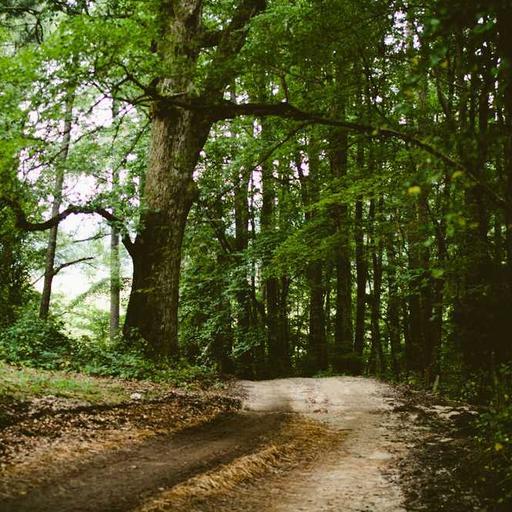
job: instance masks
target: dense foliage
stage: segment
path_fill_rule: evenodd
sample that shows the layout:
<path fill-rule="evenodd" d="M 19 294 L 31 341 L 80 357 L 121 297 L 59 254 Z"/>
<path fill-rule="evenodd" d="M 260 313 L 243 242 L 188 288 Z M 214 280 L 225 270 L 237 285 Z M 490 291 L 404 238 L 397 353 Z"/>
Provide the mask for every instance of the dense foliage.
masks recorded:
<path fill-rule="evenodd" d="M 188 2 L 118 0 L 78 1 L 9 0 L 0 6 L 0 355 L 8 361 L 52 368 L 66 367 L 129 377 L 166 372 L 176 361 L 254 378 L 333 373 L 370 374 L 439 391 L 490 408 L 480 421 L 481 439 L 489 453 L 489 466 L 504 472 L 497 492 L 510 501 L 512 315 L 512 80 L 511 8 L 506 0 L 477 1 L 409 0 L 192 1 Z M 72 278 L 86 280 L 88 289 L 79 293 L 52 293 L 52 282 L 61 271 L 63 285 L 73 290 Z M 39 320 L 32 311 L 38 298 L 32 283 L 44 272 Z M 69 212 L 50 226 L 36 223 Z M 83 215 L 65 232 L 65 225 L 79 212 Z M 126 315 L 124 338 L 118 322 Z M 80 264 L 83 271 L 65 274 Z"/>

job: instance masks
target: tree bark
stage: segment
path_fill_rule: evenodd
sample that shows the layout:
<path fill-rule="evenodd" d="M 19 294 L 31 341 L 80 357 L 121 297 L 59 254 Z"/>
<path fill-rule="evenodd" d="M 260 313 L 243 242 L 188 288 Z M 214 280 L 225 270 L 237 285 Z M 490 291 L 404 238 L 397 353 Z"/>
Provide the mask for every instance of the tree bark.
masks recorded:
<path fill-rule="evenodd" d="M 334 206 L 333 215 L 339 241 L 335 256 L 336 280 L 336 298 L 335 337 L 335 354 L 333 364 L 337 371 L 354 371 L 353 363 L 350 357 L 353 352 L 352 293 L 352 281 L 350 239 L 349 212 L 347 203 Z M 348 134 L 346 130 L 334 132 L 331 142 L 330 162 L 332 175 L 339 180 L 343 179 L 347 174 L 348 160 Z"/>
<path fill-rule="evenodd" d="M 69 152 L 72 126 L 72 118 L 75 90 L 69 90 L 66 96 L 64 122 L 63 135 L 59 154 L 56 160 L 56 172 L 53 195 L 54 195 L 51 212 L 51 217 L 55 217 L 59 213 L 62 202 L 63 189 L 65 173 L 65 166 Z M 53 279 L 55 275 L 54 271 L 58 232 L 58 224 L 55 224 L 49 231 L 48 241 L 46 255 L 44 281 L 40 304 L 39 315 L 41 319 L 46 320 L 49 314 Z"/>
<path fill-rule="evenodd" d="M 356 312 L 355 331 L 354 350 L 359 359 L 359 373 L 362 369 L 362 359 L 365 342 L 366 297 L 366 288 L 368 267 L 364 242 L 363 221 L 363 204 L 361 200 L 357 200 L 355 207 L 355 236 L 356 282 L 357 286 L 356 293 Z"/>
<path fill-rule="evenodd" d="M 148 342 L 154 355 L 168 357 L 178 355 L 178 300 L 182 242 L 188 214 L 197 194 L 193 173 L 212 124 L 203 117 L 186 111 L 178 110 L 161 112 L 156 109 L 153 119 L 149 162 L 144 193 L 144 203 L 139 232 L 134 243 L 133 256 L 134 271 L 132 289 L 127 310 L 124 332 L 127 336 L 139 336 Z"/>
<path fill-rule="evenodd" d="M 271 376 L 282 376 L 287 374 L 289 369 L 289 360 L 288 343 L 282 323 L 283 318 L 282 311 L 280 283 L 276 276 L 266 276 L 263 283 L 265 303 L 268 350 L 268 368 Z M 264 163 L 262 167 L 262 204 L 260 221 L 262 236 L 271 238 L 267 240 L 263 262 L 262 272 L 267 274 L 272 261 L 273 251 L 271 236 L 274 230 L 273 223 L 275 203 L 276 199 L 272 173 L 272 164 Z"/>
<path fill-rule="evenodd" d="M 401 346 L 400 325 L 400 304 L 399 289 L 397 281 L 397 259 L 395 247 L 395 237 L 388 235 L 386 244 L 387 264 L 388 291 L 387 318 L 391 357 L 391 367 L 394 378 L 399 381 L 401 376 L 400 361 Z"/>
<path fill-rule="evenodd" d="M 325 290 L 323 280 L 322 261 L 312 261 L 307 265 L 306 276 L 309 288 L 309 322 L 308 349 L 309 371 L 314 373 L 328 368 L 328 353 L 324 305 Z M 305 221 L 309 222 L 314 219 L 315 213 L 307 208 L 318 200 L 318 176 L 319 156 L 316 148 L 311 146 L 308 153 L 309 161 L 309 176 L 303 174 L 301 157 L 297 158 L 297 163 L 303 203 L 306 208 Z"/>
<path fill-rule="evenodd" d="M 249 237 L 249 216 L 248 191 L 250 176 L 248 171 L 242 169 L 235 177 L 234 201 L 235 238 L 234 243 L 236 253 L 235 258 L 237 282 L 236 290 L 236 300 L 237 304 L 236 313 L 237 334 L 240 341 L 246 341 L 252 339 L 251 332 L 254 321 L 252 310 L 252 294 L 244 260 L 244 252 L 248 249 Z M 238 358 L 238 373 L 245 378 L 254 378 L 254 351 L 251 347 L 242 352 Z"/>
<path fill-rule="evenodd" d="M 120 304 L 121 282 L 120 253 L 120 233 L 119 228 L 116 223 L 112 223 L 110 237 L 110 304 L 109 327 L 109 335 L 111 342 L 115 342 L 119 335 L 120 323 Z M 119 171 L 116 166 L 114 161 L 111 176 L 111 183 L 112 191 L 115 195 L 116 190 L 119 185 Z M 112 107 L 112 116 L 114 122 L 118 113 L 118 109 L 115 100 Z M 115 208 L 113 208 L 112 215 L 116 214 Z"/>
<path fill-rule="evenodd" d="M 140 336 L 148 343 L 150 352 L 156 357 L 175 357 L 178 353 L 178 300 L 182 242 L 188 213 L 197 194 L 193 173 L 213 122 L 217 119 L 209 109 L 190 110 L 177 105 L 176 98 L 183 98 L 186 103 L 196 99 L 201 103 L 221 101 L 226 87 L 236 77 L 236 68 L 228 64 L 238 54 L 244 44 L 250 19 L 266 7 L 262 0 L 241 0 L 235 8 L 230 22 L 222 32 L 203 81 L 199 84 L 197 80 L 199 56 L 203 42 L 202 0 L 160 0 L 159 24 L 160 32 L 157 47 L 164 75 L 156 82 L 156 93 L 152 110 L 151 144 L 139 230 L 132 251 L 134 267 L 133 280 L 124 329 L 125 336 Z"/>
<path fill-rule="evenodd" d="M 121 289 L 120 254 L 120 235 L 118 227 L 114 222 L 111 227 L 110 242 L 110 305 L 109 328 L 110 339 L 113 343 L 117 338 L 119 334 L 120 324 L 120 295 Z M 118 183 L 118 174 L 115 170 L 112 175 L 112 180 L 114 188 Z M 115 214 L 115 210 L 112 212 Z"/>
<path fill-rule="evenodd" d="M 377 240 L 375 235 L 376 211 L 375 200 L 371 199 L 369 217 L 372 224 L 372 234 L 371 247 L 372 261 L 373 287 L 371 299 L 371 351 L 369 365 L 370 372 L 374 374 L 381 375 L 385 368 L 384 354 L 382 345 L 380 324 L 381 308 L 382 276 L 383 243 L 381 237 Z M 379 213 L 382 209 L 382 198 L 379 202 Z"/>

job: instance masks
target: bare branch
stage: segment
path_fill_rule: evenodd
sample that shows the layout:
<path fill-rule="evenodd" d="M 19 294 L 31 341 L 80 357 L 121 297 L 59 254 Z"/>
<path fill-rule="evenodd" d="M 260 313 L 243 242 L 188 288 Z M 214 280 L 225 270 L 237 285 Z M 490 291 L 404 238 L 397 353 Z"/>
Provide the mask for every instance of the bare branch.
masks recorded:
<path fill-rule="evenodd" d="M 52 272 L 52 276 L 56 276 L 59 272 L 63 270 L 63 269 L 76 264 L 87 261 L 94 260 L 94 257 L 84 257 L 75 260 L 64 263 L 54 268 Z"/>
<path fill-rule="evenodd" d="M 57 225 L 71 215 L 82 214 L 98 214 L 110 223 L 117 223 L 123 226 L 122 230 L 124 234 L 122 240 L 129 254 L 133 256 L 134 245 L 129 236 L 126 228 L 123 223 L 123 221 L 104 208 L 90 205 L 71 205 L 58 214 L 43 222 L 30 222 L 18 201 L 5 197 L 0 197 L 0 206 L 7 206 L 14 212 L 16 227 L 23 230 L 32 232 L 48 230 Z"/>

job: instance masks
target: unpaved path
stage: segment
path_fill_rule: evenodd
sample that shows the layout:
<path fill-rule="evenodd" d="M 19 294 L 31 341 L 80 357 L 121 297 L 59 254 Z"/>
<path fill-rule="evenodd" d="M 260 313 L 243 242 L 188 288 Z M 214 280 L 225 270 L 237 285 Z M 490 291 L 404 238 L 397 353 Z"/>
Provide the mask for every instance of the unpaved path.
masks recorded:
<path fill-rule="evenodd" d="M 242 382 L 248 396 L 243 407 L 247 410 L 267 413 L 282 411 L 296 412 L 326 423 L 344 435 L 343 442 L 338 444 L 317 463 L 305 469 L 296 470 L 280 479 L 268 489 L 266 503 L 262 509 L 276 512 L 309 511 L 353 511 L 398 512 L 403 510 L 404 497 L 397 481 L 397 475 L 394 471 L 396 460 L 405 453 L 406 447 L 397 416 L 390 413 L 396 402 L 393 390 L 384 384 L 372 379 L 344 377 L 335 377 L 320 379 L 297 378 L 260 382 Z"/>
<path fill-rule="evenodd" d="M 284 511 L 353 511 L 398 512 L 403 510 L 404 499 L 394 472 L 395 462 L 406 450 L 397 415 L 390 413 L 396 401 L 392 388 L 373 379 L 345 377 L 318 379 L 295 378 L 256 382 L 242 381 L 239 386 L 244 397 L 241 413 L 224 416 L 198 428 L 187 429 L 172 435 L 160 434 L 140 442 L 127 443 L 120 449 L 102 452 L 86 461 L 61 469 L 58 479 L 33 484 L 21 494 L 0 498 L 0 509 L 4 512 L 81 511 L 110 512 L 136 510 L 178 510 L 177 505 L 160 498 L 171 490 L 204 473 L 218 489 L 215 499 L 207 500 L 197 507 L 191 502 L 179 510 Z M 239 461 L 245 457 L 257 456 L 260 447 L 279 442 L 271 438 L 274 433 L 287 428 L 290 418 L 306 417 L 310 423 L 319 422 L 335 434 L 316 459 L 301 460 L 282 471 L 275 465 L 265 476 L 258 472 L 259 483 L 251 477 L 243 479 L 235 472 L 248 470 Z M 231 479 L 236 483 L 219 485 L 214 472 L 231 465 L 242 469 L 222 472 L 222 479 Z M 231 490 L 230 496 L 222 496 L 222 485 Z M 152 502 L 161 504 L 152 508 Z"/>
<path fill-rule="evenodd" d="M 250 450 L 260 442 L 260 437 L 268 432 L 278 428 L 283 419 L 282 415 L 262 415 L 257 422 L 249 415 L 229 415 L 201 427 L 183 430 L 175 435 L 152 438 L 142 443 L 130 444 L 112 453 L 102 454 L 70 471 L 59 474 L 59 480 L 50 482 L 23 495 L 0 501 L 0 511 L 5 512 L 122 512 L 131 510 L 152 495 L 220 464 L 226 464 Z"/>

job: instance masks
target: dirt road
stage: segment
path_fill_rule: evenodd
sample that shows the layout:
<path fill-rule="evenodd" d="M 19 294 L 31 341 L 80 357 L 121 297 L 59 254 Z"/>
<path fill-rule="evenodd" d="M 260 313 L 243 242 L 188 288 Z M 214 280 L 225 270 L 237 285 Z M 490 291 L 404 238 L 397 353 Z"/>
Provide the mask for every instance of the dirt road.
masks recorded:
<path fill-rule="evenodd" d="M 372 379 L 345 377 L 319 379 L 296 378 L 256 382 L 240 381 L 239 388 L 243 398 L 241 412 L 222 416 L 207 424 L 170 435 L 160 434 L 138 442 L 127 442 L 119 449 L 103 451 L 83 462 L 60 468 L 53 479 L 33 483 L 20 492 L 0 497 L 0 510 L 5 511 L 96 511 L 161 510 L 292 511 L 403 511 L 403 496 L 395 474 L 396 460 L 407 451 L 396 415 L 389 413 L 397 401 L 391 388 Z"/>
<path fill-rule="evenodd" d="M 268 413 L 272 411 L 288 411 L 303 414 L 322 422 L 344 435 L 343 442 L 336 444 L 334 448 L 322 456 L 321 460 L 305 469 L 299 469 L 280 479 L 269 495 L 274 497 L 267 501 L 267 509 L 277 512 L 306 511 L 362 511 L 397 512 L 403 510 L 403 496 L 393 469 L 393 461 L 404 454 L 406 449 L 397 417 L 390 413 L 397 401 L 391 388 L 373 379 L 344 377 L 334 377 L 321 379 L 307 379 L 303 378 L 242 383 L 248 394 L 244 406 L 246 410 Z"/>

